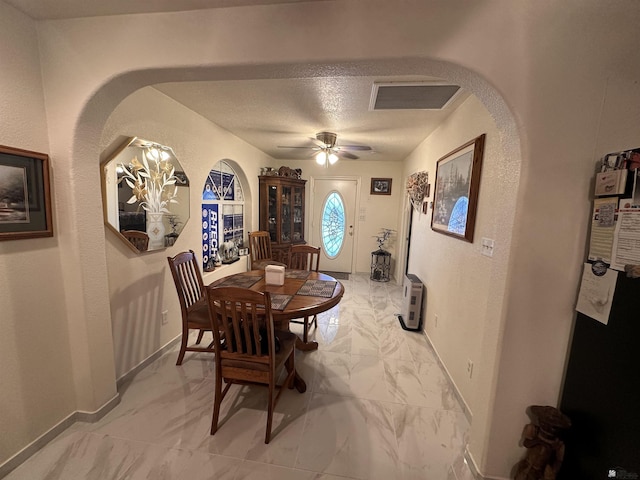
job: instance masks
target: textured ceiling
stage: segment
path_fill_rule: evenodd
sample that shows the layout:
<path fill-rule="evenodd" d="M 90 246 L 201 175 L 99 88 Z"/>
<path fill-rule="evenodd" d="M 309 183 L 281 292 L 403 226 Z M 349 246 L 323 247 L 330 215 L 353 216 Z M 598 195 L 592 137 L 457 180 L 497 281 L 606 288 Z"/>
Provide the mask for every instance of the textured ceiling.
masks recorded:
<path fill-rule="evenodd" d="M 280 79 L 176 83 L 156 85 L 157 89 L 277 159 L 300 159 L 311 154 L 312 150 L 277 148 L 281 146 L 301 146 L 314 145 L 309 138 L 321 131 L 335 132 L 338 136 L 337 145 L 366 145 L 373 147 L 373 152 L 356 152 L 362 159 L 392 161 L 401 161 L 446 118 L 468 95 L 458 95 L 449 107 L 439 111 L 427 110 L 395 110 L 371 111 L 369 107 L 374 82 L 432 80 L 425 77 L 363 77 L 323 77 L 300 79 Z"/>
<path fill-rule="evenodd" d="M 421 76 L 326 76 L 327 72 L 308 78 L 169 83 L 154 86 L 160 91 L 273 157 L 277 159 L 300 159 L 310 156 L 311 150 L 277 148 L 280 146 L 311 146 L 316 133 L 323 131 L 335 132 L 338 136 L 337 145 L 364 145 L 372 147 L 372 152 L 355 152 L 364 160 L 401 161 L 467 98 L 468 94 L 463 92 L 442 110 L 393 110 L 373 111 L 369 109 L 374 82 L 409 82 L 432 81 L 437 79 Z M 291 3 L 306 0 L 148 0 L 142 1 L 120 0 L 3 0 L 35 19 L 55 19 L 138 13 L 182 11 L 198 9 Z"/>
<path fill-rule="evenodd" d="M 35 19 L 57 19 L 143 13 L 186 11 L 213 8 L 240 7 L 244 6 L 278 4 L 311 1 L 325 1 L 323 0 L 3 0 L 13 6 Z"/>

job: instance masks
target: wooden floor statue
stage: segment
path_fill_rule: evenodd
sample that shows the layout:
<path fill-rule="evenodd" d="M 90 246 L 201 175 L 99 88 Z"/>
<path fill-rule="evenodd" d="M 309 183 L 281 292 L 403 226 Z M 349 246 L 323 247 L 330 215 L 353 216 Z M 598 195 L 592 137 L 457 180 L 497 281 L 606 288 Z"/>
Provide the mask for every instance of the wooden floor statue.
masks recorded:
<path fill-rule="evenodd" d="M 522 434 L 523 444 L 527 449 L 526 456 L 515 467 L 515 480 L 555 480 L 563 461 L 565 447 L 561 437 L 563 432 L 572 426 L 570 419 L 556 408 L 549 406 L 534 406 L 528 408 L 531 422 L 525 426 Z"/>

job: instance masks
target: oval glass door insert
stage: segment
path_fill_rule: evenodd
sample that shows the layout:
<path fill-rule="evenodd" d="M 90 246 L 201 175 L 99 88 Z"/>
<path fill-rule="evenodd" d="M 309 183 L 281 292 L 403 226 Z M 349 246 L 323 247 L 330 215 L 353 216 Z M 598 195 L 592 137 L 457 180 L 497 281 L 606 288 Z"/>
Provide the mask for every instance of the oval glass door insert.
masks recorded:
<path fill-rule="evenodd" d="M 338 192 L 334 191 L 327 196 L 322 210 L 321 227 L 321 233 L 323 245 L 326 255 L 330 258 L 334 258 L 339 254 L 344 242 L 346 228 L 345 209 L 344 203 Z"/>

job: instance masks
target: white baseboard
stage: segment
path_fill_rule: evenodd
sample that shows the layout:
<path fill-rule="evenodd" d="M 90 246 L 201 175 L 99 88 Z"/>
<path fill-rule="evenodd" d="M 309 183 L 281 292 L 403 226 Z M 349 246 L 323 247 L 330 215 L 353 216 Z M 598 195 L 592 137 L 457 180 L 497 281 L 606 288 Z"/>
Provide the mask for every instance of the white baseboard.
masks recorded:
<path fill-rule="evenodd" d="M 75 423 L 78 422 L 93 423 L 97 422 L 120 403 L 120 396 L 118 393 L 97 410 L 93 412 L 81 411 L 75 411 L 0 465 L 0 479 L 3 478 Z M 141 362 L 128 372 L 116 380 L 116 385 L 118 391 L 121 386 L 154 361 L 172 348 L 181 339 L 181 335 L 179 335 Z"/>
<path fill-rule="evenodd" d="M 467 448 L 465 448 L 464 455 L 466 461 L 473 475 L 476 480 L 510 480 L 510 477 L 505 477 L 499 476 L 501 477 L 491 476 L 485 476 L 481 474 L 473 457 Z"/>
<path fill-rule="evenodd" d="M 437 359 L 440 365 L 444 371 L 453 389 L 456 396 L 463 408 L 464 413 L 470 425 L 472 424 L 473 415 L 469 407 L 453 379 L 451 375 L 426 331 L 422 330 L 422 335 L 423 334 L 434 351 Z M 486 476 L 481 473 L 471 453 L 466 446 L 463 454 L 473 475 L 476 480 L 511 480 L 507 477 L 502 477 Z"/>
<path fill-rule="evenodd" d="M 94 412 L 76 411 L 71 414 L 37 438 L 21 450 L 0 465 L 0 479 L 3 478 L 41 449 L 72 425 L 78 421 L 93 423 L 98 421 L 116 406 L 120 403 L 120 396 L 117 392 L 116 395 L 109 400 L 102 406 Z"/>
<path fill-rule="evenodd" d="M 182 333 L 171 340 L 166 344 L 123 375 L 116 380 L 116 386 L 118 391 L 122 385 L 133 378 L 137 374 L 145 368 L 163 355 L 174 347 L 174 345 L 180 342 Z"/>
<path fill-rule="evenodd" d="M 465 415 L 470 425 L 472 422 L 473 415 L 469 406 L 465 400 L 453 379 L 451 375 L 438 352 L 433 343 L 429 337 L 426 331 L 423 330 L 422 333 L 433 350 L 434 351 L 439 364 L 444 371 L 450 384 L 452 385 L 454 392 L 463 409 Z"/>

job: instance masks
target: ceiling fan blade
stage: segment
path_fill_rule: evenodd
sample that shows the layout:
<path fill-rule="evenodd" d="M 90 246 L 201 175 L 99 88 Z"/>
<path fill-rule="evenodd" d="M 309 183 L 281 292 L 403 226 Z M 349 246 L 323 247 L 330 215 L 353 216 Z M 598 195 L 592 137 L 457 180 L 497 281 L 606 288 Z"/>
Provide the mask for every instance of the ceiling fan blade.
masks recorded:
<path fill-rule="evenodd" d="M 277 148 L 282 148 L 299 149 L 318 149 L 318 147 L 312 146 L 277 146 Z"/>
<path fill-rule="evenodd" d="M 338 148 L 341 149 L 347 150 L 362 151 L 368 151 L 372 150 L 372 147 L 368 146 L 354 145 L 339 145 Z"/>
<path fill-rule="evenodd" d="M 339 149 L 336 153 L 338 156 L 343 158 L 355 160 L 355 159 L 359 159 L 359 157 L 351 153 L 345 151 L 341 151 Z"/>
<path fill-rule="evenodd" d="M 325 143 L 324 143 L 318 139 L 313 137 L 309 137 L 307 138 L 313 142 L 313 143 L 319 147 L 323 148 L 326 147 Z"/>

